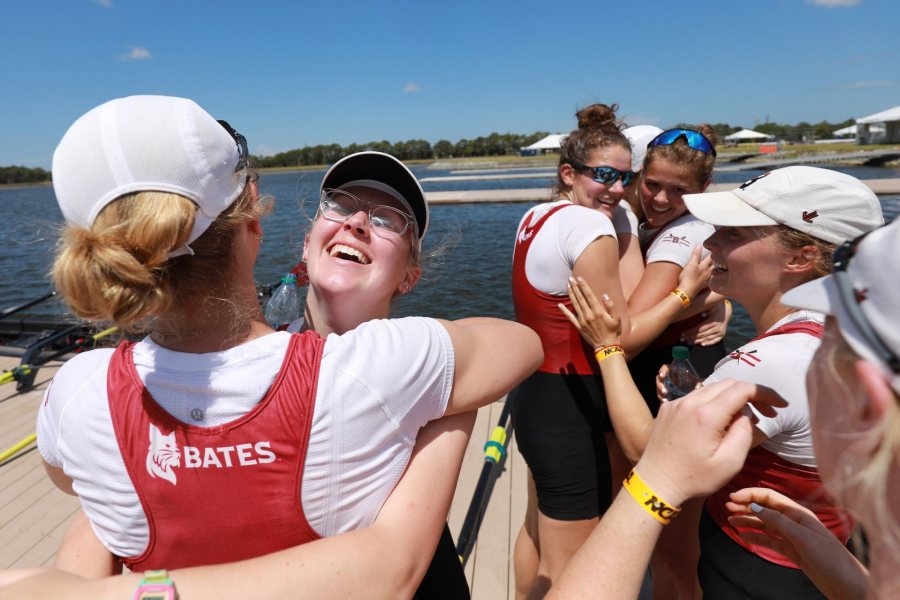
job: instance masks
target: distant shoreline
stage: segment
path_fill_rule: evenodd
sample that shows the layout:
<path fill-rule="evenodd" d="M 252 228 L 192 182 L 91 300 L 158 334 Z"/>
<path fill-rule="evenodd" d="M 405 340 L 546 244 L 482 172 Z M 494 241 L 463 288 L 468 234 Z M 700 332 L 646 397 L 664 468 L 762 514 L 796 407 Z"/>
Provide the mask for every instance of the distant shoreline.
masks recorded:
<path fill-rule="evenodd" d="M 526 157 L 514 155 L 475 157 L 458 157 L 408 160 L 403 162 L 409 165 L 428 165 L 436 169 L 484 169 L 508 167 L 555 167 L 558 161 L 557 153 Z M 747 160 L 745 164 L 752 164 L 755 160 L 777 158 L 796 158 L 807 156 L 833 155 L 833 160 L 826 164 L 842 166 L 854 166 L 841 158 L 841 154 L 869 150 L 896 149 L 897 145 L 860 146 L 854 143 L 838 144 L 823 144 L 785 145 L 778 153 L 766 154 Z M 758 144 L 744 144 L 736 146 L 722 146 L 719 153 L 720 166 L 728 165 L 729 157 L 758 151 Z M 304 165 L 262 168 L 257 170 L 262 174 L 317 171 L 329 168 L 329 163 L 318 165 Z M 51 181 L 40 182 L 0 184 L 0 189 L 8 189 L 51 186 Z M 900 166 L 900 161 L 893 161 L 883 166 L 890 168 Z"/>

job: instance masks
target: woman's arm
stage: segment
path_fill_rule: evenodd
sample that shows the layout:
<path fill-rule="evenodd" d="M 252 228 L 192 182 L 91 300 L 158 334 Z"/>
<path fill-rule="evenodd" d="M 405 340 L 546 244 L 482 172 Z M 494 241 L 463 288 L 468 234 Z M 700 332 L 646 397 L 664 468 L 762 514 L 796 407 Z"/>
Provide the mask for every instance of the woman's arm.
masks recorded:
<path fill-rule="evenodd" d="M 766 394 L 752 384 L 728 380 L 705 387 L 661 408 L 654 431 L 644 455 L 634 469 L 654 493 L 671 505 L 677 507 L 689 498 L 709 494 L 728 481 L 742 466 L 751 442 L 750 419 L 740 412 L 748 400 Z M 551 599 L 599 597 L 613 599 L 636 598 L 652 551 L 664 526 L 623 489 L 589 538 L 567 565 L 560 579 L 556 581 L 546 598 Z"/>
<path fill-rule="evenodd" d="M 84 512 L 79 509 L 66 531 L 59 549 L 54 559 L 54 568 L 62 570 L 89 579 L 105 577 L 122 573 L 122 564 L 100 541 L 95 534 Z"/>
<path fill-rule="evenodd" d="M 620 281 L 618 259 L 618 243 L 615 237 L 609 236 L 604 236 L 594 240 L 579 256 L 575 262 L 573 270 L 573 276 L 584 280 L 595 290 L 608 296 L 618 306 L 627 306 Z M 628 348 L 630 325 L 629 315 L 623 312 L 620 316 L 623 334 L 622 343 Z"/>
<path fill-rule="evenodd" d="M 409 466 L 372 526 L 252 559 L 224 565 L 176 570 L 171 573 L 181 600 L 216 600 L 233 597 L 279 599 L 329 598 L 410 598 L 428 567 L 448 514 L 462 459 L 475 418 L 474 412 L 431 421 L 421 432 Z M 133 574 L 94 580 L 86 580 L 55 569 L 5 571 L 0 574 L 0 599 L 37 600 L 47 598 L 80 600 L 84 598 L 119 600 L 132 597 L 141 576 Z"/>
<path fill-rule="evenodd" d="M 638 287 L 629 300 L 628 310 L 631 315 L 631 328 L 626 349 L 629 357 L 633 357 L 641 350 L 654 341 L 671 323 L 702 311 L 708 295 L 701 293 L 707 282 L 712 266 L 711 258 L 700 259 L 701 247 L 694 247 L 691 257 L 684 268 L 674 263 L 666 262 L 655 262 L 648 265 Z M 677 287 L 691 299 L 690 306 L 685 306 L 680 297 L 672 293 Z"/>
<path fill-rule="evenodd" d="M 869 574 L 867 570 L 819 520 L 812 511 L 779 493 L 765 488 L 745 488 L 732 493 L 726 507 L 735 514 L 729 520 L 744 540 L 750 543 L 767 547 L 786 556 L 799 566 L 802 570 L 828 598 L 864 598 L 868 589 Z M 742 528 L 763 529 L 772 535 L 748 531 Z"/>
<path fill-rule="evenodd" d="M 479 317 L 450 321 L 440 321 L 449 333 L 454 348 L 455 364 L 453 387 L 445 414 L 452 414 L 473 410 L 495 401 L 503 396 L 540 366 L 544 356 L 540 340 L 534 331 L 521 324 L 500 319 Z"/>
<path fill-rule="evenodd" d="M 608 410 L 615 434 L 628 460 L 633 463 L 637 462 L 644 450 L 653 428 L 653 416 L 633 380 L 623 354 L 612 354 L 599 361 Z M 560 307 L 585 340 L 595 349 L 600 347 L 619 343 L 620 322 L 615 304 L 604 295 L 602 303 L 583 279 L 575 278 L 569 285 L 568 289 L 574 313 L 569 311 L 561 304 Z"/>

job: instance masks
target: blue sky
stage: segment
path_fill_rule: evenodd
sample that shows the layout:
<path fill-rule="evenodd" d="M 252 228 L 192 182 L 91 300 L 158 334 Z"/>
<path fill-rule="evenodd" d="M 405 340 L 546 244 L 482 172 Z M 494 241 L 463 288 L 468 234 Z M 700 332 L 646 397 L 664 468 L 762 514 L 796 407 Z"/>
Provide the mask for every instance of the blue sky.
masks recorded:
<path fill-rule="evenodd" d="M 49 168 L 53 149 L 69 124 L 86 111 L 111 98 L 141 93 L 188 96 L 247 135 L 253 153 L 268 154 L 307 145 L 414 139 L 455 141 L 496 132 L 569 131 L 575 126 L 574 110 L 591 102 L 617 102 L 629 125 L 720 122 L 751 127 L 760 122 L 839 121 L 900 105 L 900 44 L 895 40 L 900 4 L 894 0 L 594 0 L 590 2 L 481 0 L 434 3 L 427 0 L 364 2 L 145 0 L 19 0 L 4 3 L 0 39 L 0 58 L 7 74 L 0 97 L 0 164 Z"/>

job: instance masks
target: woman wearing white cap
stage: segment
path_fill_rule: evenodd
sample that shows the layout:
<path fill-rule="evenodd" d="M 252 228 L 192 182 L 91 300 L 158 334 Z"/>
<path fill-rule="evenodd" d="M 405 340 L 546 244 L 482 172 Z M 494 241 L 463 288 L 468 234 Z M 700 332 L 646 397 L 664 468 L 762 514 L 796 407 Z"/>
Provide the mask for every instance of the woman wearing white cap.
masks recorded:
<path fill-rule="evenodd" d="M 708 499 L 701 523 L 701 554 L 698 571 L 704 594 L 725 598 L 739 594 L 755 598 L 813 595 L 817 592 L 791 559 L 775 551 L 743 540 L 728 519 L 728 494 L 744 487 L 771 487 L 810 508 L 843 543 L 849 535 L 849 523 L 822 488 L 813 445 L 804 378 L 820 343 L 823 316 L 815 311 L 799 310 L 781 300 L 790 289 L 831 273 L 834 246 L 884 224 L 879 201 L 869 188 L 855 178 L 831 170 L 808 167 L 788 167 L 766 173 L 729 192 L 685 196 L 688 209 L 699 218 L 718 227 L 706 243 L 715 264 L 709 287 L 742 303 L 760 335 L 723 359 L 706 383 L 731 377 L 772 387 L 790 403 L 774 419 L 760 415 L 754 429 L 754 447 L 739 475 Z"/>
<path fill-rule="evenodd" d="M 815 352 L 805 376 L 809 397 L 809 416 L 821 481 L 839 505 L 849 510 L 866 532 L 869 545 L 867 566 L 862 566 L 809 509 L 768 488 L 745 488 L 732 493 L 728 508 L 738 515 L 730 519 L 746 542 L 771 549 L 800 565 L 822 594 L 830 598 L 896 598 L 900 593 L 900 523 L 895 509 L 900 491 L 900 325 L 896 317 L 900 288 L 895 284 L 900 276 L 900 220 L 839 246 L 834 255 L 834 273 L 797 286 L 780 296 L 783 306 L 827 314 L 822 341 Z M 662 408 L 644 455 L 637 467 L 648 488 L 677 507 L 684 499 L 716 487 L 739 468 L 752 441 L 752 428 L 746 414 L 734 416 L 748 390 L 719 381 Z M 632 500 L 623 492 L 554 588 L 560 598 L 595 596 L 607 598 L 634 598 L 651 548 L 664 527 L 650 505 Z M 786 588 L 772 593 L 772 597 L 799 597 Z M 714 597 L 748 597 L 731 594 Z"/>
<path fill-rule="evenodd" d="M 76 314 L 89 319 L 114 321 L 125 331 L 150 331 L 141 342 L 79 355 L 59 371 L 38 415 L 39 448 L 56 485 L 77 493 L 100 541 L 135 570 L 225 562 L 250 557 L 370 525 L 405 467 L 419 428 L 430 420 L 468 410 L 496 399 L 534 368 L 541 355 L 534 334 L 518 325 L 489 318 L 446 322 L 420 318 L 371 322 L 341 336 L 275 333 L 262 320 L 252 274 L 262 232 L 255 178 L 246 168 L 246 140 L 229 127 L 223 127 L 190 100 L 139 95 L 109 102 L 86 114 L 70 128 L 54 155 L 55 190 L 68 227 L 54 269 L 57 286 Z M 411 288 L 419 272 L 411 257 L 427 224 L 426 206 L 406 206 L 383 190 L 377 206 L 360 201 L 354 213 L 330 207 L 310 238 L 310 263 L 330 273 L 329 283 L 351 289 L 362 304 Z"/>
<path fill-rule="evenodd" d="M 803 376 L 820 341 L 822 316 L 808 311 L 796 311 L 780 301 L 785 291 L 829 273 L 831 252 L 835 244 L 878 226 L 883 221 L 877 197 L 863 184 L 849 176 L 827 170 L 804 167 L 790 167 L 765 174 L 728 193 L 685 195 L 685 204 L 700 219 L 721 226 L 706 242 L 715 264 L 709 287 L 742 303 L 761 335 L 722 360 L 706 384 L 729 377 L 766 385 L 778 391 L 790 404 L 774 418 L 755 413 L 754 448 L 741 474 L 707 500 L 701 532 L 702 553 L 699 572 L 704 594 L 714 597 L 777 597 L 783 594 L 802 594 L 815 589 L 790 560 L 764 548 L 744 542 L 727 520 L 728 493 L 747 486 L 769 485 L 810 506 L 844 541 L 849 531 L 833 503 L 823 497 L 812 449 Z M 630 408 L 629 435 L 646 445 L 653 420 L 630 381 L 625 365 L 612 360 L 601 363 L 606 384 L 619 386 L 616 406 Z M 585 319 L 585 308 L 607 315 L 588 290 L 583 290 L 582 321 L 585 331 L 597 336 L 600 343 L 615 335 L 615 319 Z"/>
<path fill-rule="evenodd" d="M 839 247 L 835 255 L 835 273 L 792 290 L 783 297 L 784 304 L 828 314 L 823 338 L 807 377 L 813 438 L 821 477 L 832 496 L 860 522 L 869 542 L 869 565 L 867 570 L 827 533 L 827 529 L 807 510 L 772 490 L 757 488 L 743 489 L 732 494 L 729 509 L 743 516 L 731 517 L 734 525 L 762 529 L 774 535 L 741 532 L 741 536 L 791 557 L 829 598 L 896 598 L 900 593 L 900 524 L 896 512 L 896 499 L 900 494 L 900 327 L 895 313 L 900 299 L 898 260 L 900 256 L 900 220 Z"/>

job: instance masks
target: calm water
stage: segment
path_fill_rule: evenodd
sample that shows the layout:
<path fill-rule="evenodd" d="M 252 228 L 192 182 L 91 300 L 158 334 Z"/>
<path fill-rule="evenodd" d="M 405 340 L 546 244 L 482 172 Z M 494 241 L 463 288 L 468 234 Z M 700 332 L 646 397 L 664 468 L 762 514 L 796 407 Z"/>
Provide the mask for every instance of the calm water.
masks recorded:
<path fill-rule="evenodd" d="M 401 298 L 395 305 L 395 316 L 415 314 L 449 318 L 480 315 L 512 317 L 510 278 L 512 243 L 515 228 L 521 216 L 531 205 L 526 203 L 502 203 L 498 204 L 443 205 L 432 207 L 426 252 L 441 244 L 450 244 L 442 256 L 425 264 L 423 280 L 414 293 Z M 41 296 L 51 289 L 47 278 L 57 229 L 62 221 L 51 187 L 0 189 L 0 202 L 6 218 L 6 236 L 0 252 L 0 308 L 6 308 Z M 282 272 L 289 270 L 299 259 L 304 233 L 308 224 L 302 214 L 301 198 L 315 198 L 323 170 L 302 173 L 282 173 L 266 175 L 261 180 L 263 193 L 272 194 L 277 200 L 275 209 L 264 223 L 265 235 L 255 276 L 262 283 L 276 283 Z M 498 181 L 426 182 L 425 191 L 461 189 L 546 188 L 552 184 L 550 179 L 525 178 Z M 900 169 L 882 168 L 851 168 L 841 170 L 862 179 L 900 177 Z M 737 312 L 728 342 L 733 346 L 753 333 L 745 315 Z M 64 314 L 64 308 L 56 301 L 48 301 L 28 311 L 30 317 L 55 317 Z M 740 182 L 757 175 L 758 171 L 717 173 L 715 180 L 719 182 Z M 900 196 L 886 196 L 882 198 L 886 219 L 893 219 L 900 211 Z M 434 170 L 418 165 L 414 170 L 419 177 L 451 175 L 450 171 Z"/>

